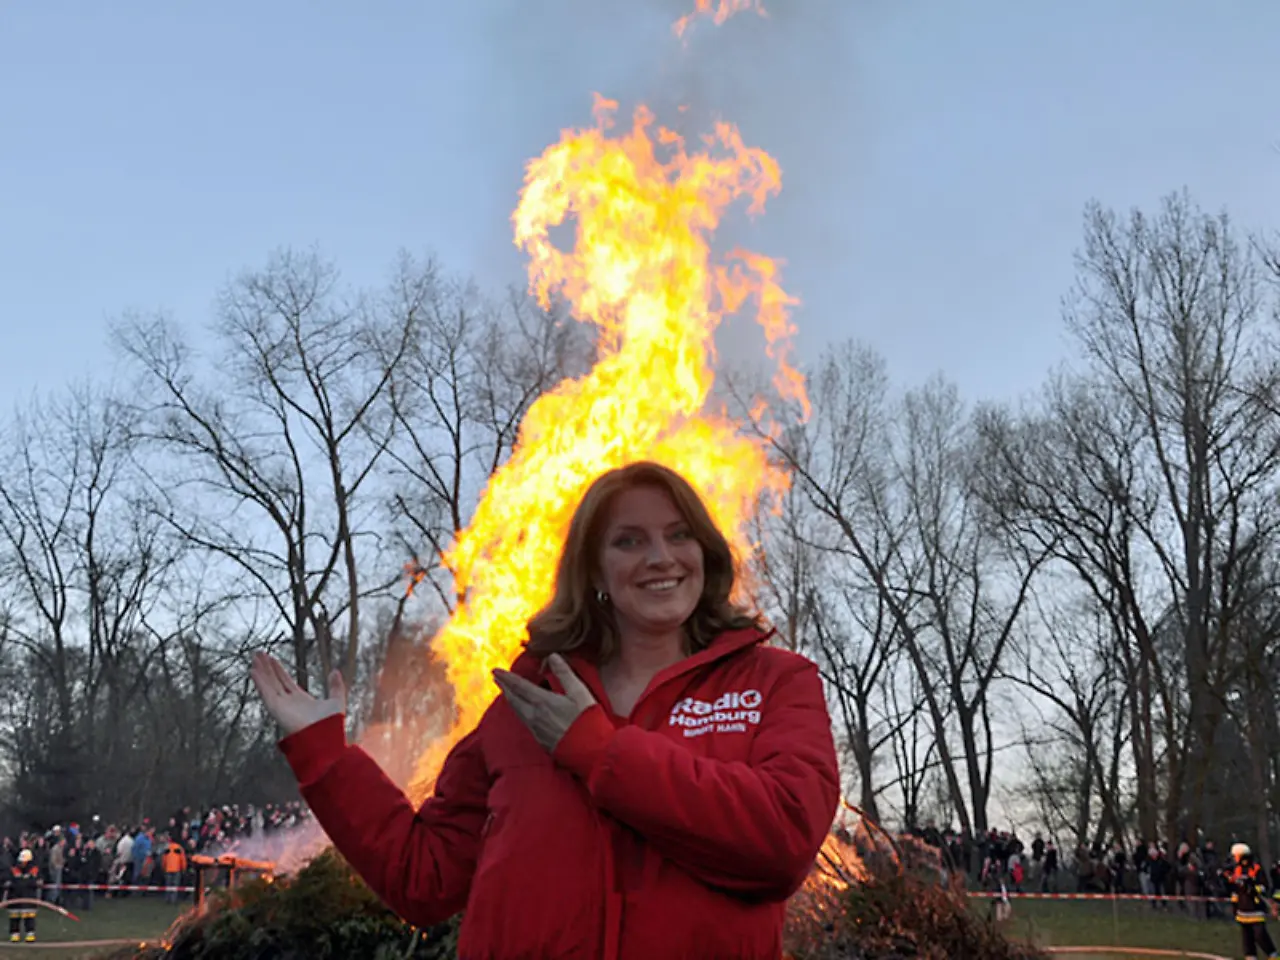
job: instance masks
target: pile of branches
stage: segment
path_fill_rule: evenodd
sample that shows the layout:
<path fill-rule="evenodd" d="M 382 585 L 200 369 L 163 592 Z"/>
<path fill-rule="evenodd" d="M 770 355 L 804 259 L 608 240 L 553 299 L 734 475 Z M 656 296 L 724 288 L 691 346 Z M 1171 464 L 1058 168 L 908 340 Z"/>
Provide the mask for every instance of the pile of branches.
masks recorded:
<path fill-rule="evenodd" d="M 370 960 L 456 960 L 457 921 L 424 930 L 407 925 L 389 910 L 333 849 L 328 849 L 292 876 L 248 881 L 231 890 L 219 890 L 210 895 L 202 909 L 187 913 L 167 932 L 161 944 L 128 948 L 109 955 L 103 960 L 345 960 L 356 956 Z"/>
<path fill-rule="evenodd" d="M 832 835 L 805 887 L 789 902 L 785 954 L 791 960 L 1043 960 L 1044 955 L 1033 947 L 1007 939 L 985 912 L 973 910 L 962 888 L 953 887 L 930 847 L 883 838 L 861 827 Z M 425 931 L 407 925 L 386 908 L 337 853 L 329 849 L 294 875 L 273 880 L 255 880 L 211 895 L 202 910 L 189 912 L 177 921 L 159 945 L 128 948 L 109 956 L 109 960 L 322 960 L 357 957 L 373 960 L 456 960 L 457 920 Z"/>
<path fill-rule="evenodd" d="M 805 887 L 789 901 L 785 941 L 787 960 L 1045 960 L 1045 954 L 1033 945 L 1009 939 L 986 909 L 975 910 L 963 887 L 963 875 L 945 869 L 936 850 L 909 838 L 896 840 L 860 826 L 853 831 L 838 831 L 825 846 Z"/>

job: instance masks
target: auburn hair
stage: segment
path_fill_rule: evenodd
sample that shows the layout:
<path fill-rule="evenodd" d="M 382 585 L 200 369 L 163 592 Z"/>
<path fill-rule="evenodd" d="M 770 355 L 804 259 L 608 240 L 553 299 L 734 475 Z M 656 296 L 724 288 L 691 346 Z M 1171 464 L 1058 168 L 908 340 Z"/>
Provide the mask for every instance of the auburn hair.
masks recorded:
<path fill-rule="evenodd" d="M 605 472 L 590 485 L 573 514 L 558 565 L 554 593 L 549 603 L 528 621 L 528 650 L 543 656 L 583 649 L 592 650 L 598 663 L 606 663 L 616 654 L 620 638 L 613 608 L 598 596 L 594 586 L 599 570 L 609 510 L 619 493 L 639 487 L 655 488 L 666 493 L 690 527 L 690 533 L 703 550 L 704 586 L 696 608 L 684 624 L 684 646 L 686 655 L 705 648 L 723 631 L 758 626 L 761 619 L 730 600 L 736 576 L 734 558 L 728 542 L 713 521 L 703 501 L 687 480 L 675 471 L 654 462 L 641 461 Z"/>

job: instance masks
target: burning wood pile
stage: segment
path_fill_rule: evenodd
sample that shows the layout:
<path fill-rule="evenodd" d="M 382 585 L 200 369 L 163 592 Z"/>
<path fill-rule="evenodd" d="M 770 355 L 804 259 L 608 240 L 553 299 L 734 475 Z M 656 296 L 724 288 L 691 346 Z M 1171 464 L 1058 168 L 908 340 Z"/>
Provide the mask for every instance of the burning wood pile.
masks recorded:
<path fill-rule="evenodd" d="M 962 886 L 953 886 L 936 850 L 910 838 L 893 838 L 871 822 L 855 815 L 835 829 L 824 846 L 805 885 L 789 902 L 786 935 L 786 960 L 1040 960 L 1044 955 L 1033 947 L 1007 939 L 983 912 L 972 910 Z M 425 931 L 408 926 L 386 908 L 333 850 L 321 854 L 294 875 L 274 879 L 268 874 L 211 891 L 203 906 L 184 915 L 159 943 L 130 948 L 112 955 L 110 960 L 243 960 L 266 957 L 278 960 L 331 957 L 395 957 L 404 960 L 456 960 L 456 920 Z"/>
<path fill-rule="evenodd" d="M 807 882 L 788 904 L 786 940 L 787 960 L 956 960 L 1036 960 L 1045 956 L 1038 949 L 1006 938 L 997 926 L 972 909 L 961 878 L 947 869 L 937 850 L 912 837 L 893 837 L 850 808 L 855 817 L 837 827 L 824 845 Z"/>
<path fill-rule="evenodd" d="M 593 480 L 607 469 L 649 459 L 674 468 L 693 483 L 740 559 L 757 556 L 753 518 L 786 493 L 790 480 L 770 450 L 785 424 L 809 415 L 804 379 L 789 362 L 794 300 L 780 285 L 777 262 L 746 249 L 719 255 L 712 238 L 722 219 L 740 201 L 756 214 L 781 187 L 780 166 L 766 151 L 746 145 L 734 125 L 719 121 L 708 136 L 689 143 L 642 106 L 634 109 L 629 129 L 616 130 L 618 104 L 598 98 L 594 128 L 567 132 L 526 167 L 525 185 L 512 218 L 516 243 L 529 257 L 529 286 L 545 308 L 564 303 L 576 320 L 595 328 L 597 356 L 591 371 L 550 388 L 527 409 L 512 455 L 491 477 L 469 524 L 441 560 L 462 602 L 431 643 L 446 668 L 456 710 L 453 726 L 421 755 L 409 793 L 417 801 L 429 794 L 445 753 L 476 724 L 495 696 L 491 670 L 509 666 L 521 651 L 528 621 L 551 597 L 558 558 L 573 509 Z M 788 955 L 792 960 L 921 958 L 1019 960 L 1039 954 L 1011 943 L 970 909 L 963 893 L 949 888 L 935 856 L 895 840 L 860 816 L 831 835 L 808 881 L 789 906 Z M 336 853 L 328 850 L 288 877 L 253 879 L 218 890 L 171 928 L 163 943 L 116 954 L 117 960 L 227 960 L 353 957 L 446 960 L 455 957 L 456 924 L 421 931 L 406 925 L 384 906 Z M 716 394 L 716 331 L 743 310 L 755 314 L 774 373 L 770 398 L 755 398 L 749 423 L 735 420 Z M 694 13 L 677 23 L 681 34 L 695 14 L 721 21 L 738 11 L 760 7 L 759 0 L 697 0 Z M 556 230 L 573 223 L 573 240 L 566 248 L 552 242 Z"/>

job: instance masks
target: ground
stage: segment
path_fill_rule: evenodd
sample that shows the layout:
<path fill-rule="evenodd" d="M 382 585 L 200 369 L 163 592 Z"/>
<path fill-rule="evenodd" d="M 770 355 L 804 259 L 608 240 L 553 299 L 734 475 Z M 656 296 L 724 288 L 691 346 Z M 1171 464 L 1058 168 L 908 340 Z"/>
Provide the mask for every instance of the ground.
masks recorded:
<path fill-rule="evenodd" d="M 1085 901 L 1017 901 L 1006 929 L 1010 935 L 1032 940 L 1046 947 L 1081 945 L 1117 947 L 1138 947 L 1197 952 L 1233 957 L 1240 956 L 1240 936 L 1235 922 L 1228 919 L 1202 920 L 1191 918 L 1175 908 L 1167 912 L 1153 910 L 1142 901 L 1099 902 Z M 1126 954 L 1121 950 L 1113 954 L 1089 955 L 1110 960 L 1128 960 L 1136 954 Z M 1269 924 L 1273 937 L 1280 935 L 1280 924 Z"/>
<path fill-rule="evenodd" d="M 1140 955 L 1124 953 L 1124 946 L 1196 951 L 1230 957 L 1239 956 L 1239 935 L 1233 921 L 1199 921 L 1176 912 L 1154 913 L 1144 903 L 1127 902 L 1115 904 L 1077 901 L 1018 901 L 1005 930 L 1012 936 L 1031 939 L 1045 946 L 1092 945 L 1121 948 L 1106 954 L 1089 954 L 1091 960 L 1132 960 Z M 96 901 L 93 911 L 70 908 L 82 918 L 78 924 L 42 910 L 39 919 L 39 942 L 158 938 L 182 909 L 166 905 L 157 897 L 136 897 L 122 900 Z M 24 952 L 53 960 L 86 960 L 106 952 L 101 948 L 52 950 L 0 942 L 0 960 L 7 960 Z M 1272 936 L 1280 935 L 1280 924 L 1271 923 Z"/>
<path fill-rule="evenodd" d="M 75 923 L 45 909 L 39 910 L 36 949 L 26 944 L 10 944 L 6 938 L 0 940 L 0 960 L 9 960 L 25 953 L 37 956 L 44 960 L 87 960 L 107 952 L 107 947 L 51 949 L 41 945 L 51 942 L 74 940 L 83 941 L 154 938 L 165 931 L 183 908 L 165 904 L 160 896 L 146 895 L 114 900 L 95 899 L 93 910 L 85 910 L 76 903 L 67 907 L 81 919 Z"/>

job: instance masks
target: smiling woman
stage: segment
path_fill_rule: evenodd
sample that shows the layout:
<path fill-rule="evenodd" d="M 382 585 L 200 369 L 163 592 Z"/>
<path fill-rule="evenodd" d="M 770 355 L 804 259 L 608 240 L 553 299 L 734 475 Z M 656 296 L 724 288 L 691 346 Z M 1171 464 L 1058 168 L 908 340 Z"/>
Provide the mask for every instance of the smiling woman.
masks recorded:
<path fill-rule="evenodd" d="M 255 661 L 254 681 L 287 735 L 280 743 L 317 818 L 338 848 L 379 895 L 408 921 L 426 926 L 464 909 L 459 958 L 780 958 L 784 903 L 804 880 L 834 817 L 838 796 L 837 764 L 821 681 L 811 661 L 766 644 L 773 633 L 730 601 L 735 573 L 730 548 L 692 487 L 676 473 L 656 464 L 638 463 L 604 474 L 589 488 L 573 517 L 561 556 L 553 599 L 529 624 L 530 645 L 509 669 L 493 672 L 501 695 L 445 761 L 432 796 L 417 810 L 361 749 L 345 743 L 342 687 L 330 701 L 318 701 L 296 687 L 283 667 L 263 655 Z"/>

